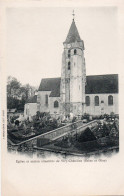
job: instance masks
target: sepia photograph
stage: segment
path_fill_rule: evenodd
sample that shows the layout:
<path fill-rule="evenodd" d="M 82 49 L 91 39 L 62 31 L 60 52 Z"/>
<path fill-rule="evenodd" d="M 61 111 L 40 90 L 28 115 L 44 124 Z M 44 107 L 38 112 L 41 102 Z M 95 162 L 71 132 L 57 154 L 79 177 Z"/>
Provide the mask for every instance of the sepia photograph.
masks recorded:
<path fill-rule="evenodd" d="M 118 38 L 117 25 L 117 7 L 110 7 L 66 8 L 13 8 L 11 7 L 6 9 L 7 21 L 7 111 L 7 147 L 8 153 L 23 154 L 33 157 L 36 155 L 40 158 L 46 158 L 53 155 L 68 158 L 68 156 L 76 157 L 78 156 L 82 157 L 99 156 L 103 155 L 108 156 L 119 152 L 119 111 L 118 107 L 119 85 L 119 79 L 117 61 L 117 44 Z"/>
<path fill-rule="evenodd" d="M 0 5 L 0 80 L 1 85 L 0 89 L 1 125 L 1 169 L 2 175 L 1 179 L 2 195 L 9 196 L 81 196 L 120 195 L 124 195 L 124 155 L 123 108 L 124 60 L 123 50 L 124 44 L 124 5 L 123 1 L 110 0 L 106 1 L 102 0 L 83 1 L 77 0 L 55 0 L 51 1 L 47 0 L 43 0 L 9 1 L 1 0 Z"/>

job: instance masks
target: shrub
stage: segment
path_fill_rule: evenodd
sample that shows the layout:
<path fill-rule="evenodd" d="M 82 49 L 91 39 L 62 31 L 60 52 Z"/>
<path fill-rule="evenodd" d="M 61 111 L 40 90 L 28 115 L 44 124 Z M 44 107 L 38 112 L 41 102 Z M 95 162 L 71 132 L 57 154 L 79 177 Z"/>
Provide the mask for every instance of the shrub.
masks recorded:
<path fill-rule="evenodd" d="M 78 139 L 78 142 L 84 142 L 96 140 L 96 138 L 92 132 L 88 127 L 83 133 L 82 132 Z"/>

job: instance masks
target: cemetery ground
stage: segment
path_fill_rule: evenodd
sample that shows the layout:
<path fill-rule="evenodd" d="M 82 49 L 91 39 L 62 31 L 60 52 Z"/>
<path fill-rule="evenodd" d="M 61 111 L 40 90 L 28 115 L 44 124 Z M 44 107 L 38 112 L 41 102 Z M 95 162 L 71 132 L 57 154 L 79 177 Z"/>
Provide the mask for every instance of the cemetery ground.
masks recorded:
<path fill-rule="evenodd" d="M 62 153 L 63 152 L 67 154 L 83 154 L 103 152 L 112 151 L 110 150 L 115 149 L 117 152 L 119 149 L 119 117 L 114 115 L 110 116 L 111 115 L 106 115 L 102 116 L 96 117 L 94 118 L 97 119 L 97 125 L 94 127 L 90 127 L 92 128 L 87 127 L 83 132 L 79 133 L 69 133 L 59 139 L 56 140 L 52 142 L 48 142 L 48 144 L 43 145 L 44 143 L 45 138 L 37 138 L 37 146 L 30 145 L 27 143 L 25 143 L 16 147 L 16 150 L 21 152 L 22 151 L 26 152 L 31 151 L 33 152 L 36 149 L 43 150 L 47 150 L 53 152 L 58 152 Z M 69 118 L 62 121 L 61 121 L 60 117 L 56 119 L 52 117 L 47 113 L 37 113 L 37 115 L 33 117 L 33 119 L 30 123 L 29 119 L 24 121 L 23 122 L 23 123 L 18 122 L 18 118 L 14 117 L 8 122 L 8 149 L 9 151 L 12 147 L 12 143 L 17 144 L 22 141 L 32 138 L 43 133 L 46 133 L 50 131 L 63 126 L 69 123 L 72 123 L 77 121 L 79 119 L 73 118 L 71 121 Z M 86 116 L 82 116 L 82 120 L 86 122 L 92 121 L 92 119 L 90 119 L 88 115 L 84 115 Z"/>
<path fill-rule="evenodd" d="M 119 149 L 119 133 L 116 127 L 116 123 L 113 123 L 109 124 L 104 122 L 104 124 L 101 124 L 101 123 L 99 120 L 97 126 L 94 127 L 90 129 L 91 128 L 86 128 L 82 133 L 70 134 L 67 135 L 61 139 L 59 139 L 47 145 L 43 146 L 44 149 L 46 149 L 57 152 L 64 152 L 68 154 L 74 154 L 72 153 L 79 154 L 84 154 L 84 155 L 93 153 L 97 154 L 101 152 L 104 153 L 115 150 L 117 152 Z M 40 149 L 43 148 L 39 140 L 37 143 L 37 147 Z"/>

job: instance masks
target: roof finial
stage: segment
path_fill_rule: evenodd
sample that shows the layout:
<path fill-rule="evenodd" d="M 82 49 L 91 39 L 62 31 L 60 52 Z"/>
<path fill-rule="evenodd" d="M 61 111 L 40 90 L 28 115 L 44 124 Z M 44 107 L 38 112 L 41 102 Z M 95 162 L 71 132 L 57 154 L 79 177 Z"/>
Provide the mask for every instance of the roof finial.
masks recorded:
<path fill-rule="evenodd" d="M 74 20 L 75 14 L 73 9 L 72 16 L 73 14 L 73 22 Z"/>

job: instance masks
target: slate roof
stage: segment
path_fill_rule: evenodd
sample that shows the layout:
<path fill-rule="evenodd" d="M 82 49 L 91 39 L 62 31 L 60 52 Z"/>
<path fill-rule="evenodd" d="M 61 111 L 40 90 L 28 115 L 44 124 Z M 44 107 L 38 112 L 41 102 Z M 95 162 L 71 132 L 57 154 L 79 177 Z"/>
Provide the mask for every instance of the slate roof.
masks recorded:
<path fill-rule="evenodd" d="M 29 103 L 37 103 L 37 95 L 32 96 L 34 97 L 28 98 L 30 99 L 26 102 Z"/>
<path fill-rule="evenodd" d="M 88 94 L 98 94 L 102 93 L 100 94 L 109 93 L 118 93 L 118 74 L 108 74 L 106 75 L 99 75 L 87 76 L 86 79 L 86 84 L 85 93 Z"/>
<path fill-rule="evenodd" d="M 50 97 L 60 97 L 60 86 L 61 78 L 60 77 L 58 78 L 48 78 L 42 79 L 38 90 L 41 91 L 51 91 Z"/>
<path fill-rule="evenodd" d="M 118 93 L 118 74 L 111 74 L 107 75 L 100 75 L 86 76 L 86 82 L 85 93 L 88 94 L 97 94 L 114 93 Z M 42 79 L 38 90 L 41 91 L 51 91 L 50 96 L 51 97 L 60 97 L 60 86 L 61 78 L 44 78 L 46 79 Z"/>
<path fill-rule="evenodd" d="M 72 43 L 76 41 L 82 41 L 79 34 L 74 20 L 73 20 L 70 28 L 66 39 L 65 42 L 66 43 Z"/>

